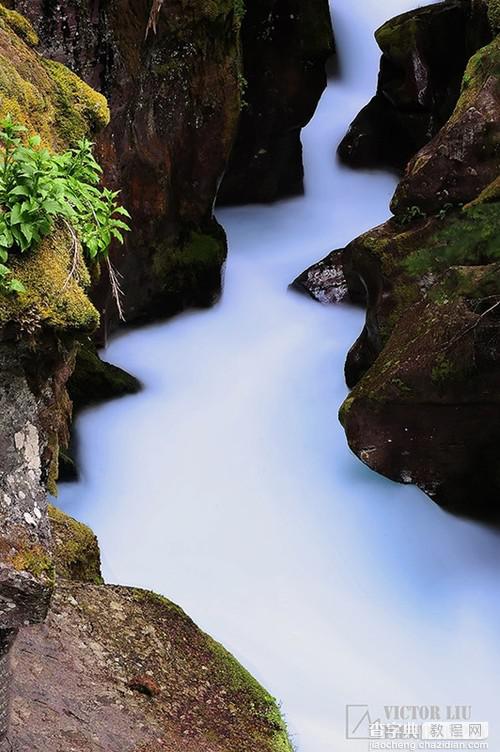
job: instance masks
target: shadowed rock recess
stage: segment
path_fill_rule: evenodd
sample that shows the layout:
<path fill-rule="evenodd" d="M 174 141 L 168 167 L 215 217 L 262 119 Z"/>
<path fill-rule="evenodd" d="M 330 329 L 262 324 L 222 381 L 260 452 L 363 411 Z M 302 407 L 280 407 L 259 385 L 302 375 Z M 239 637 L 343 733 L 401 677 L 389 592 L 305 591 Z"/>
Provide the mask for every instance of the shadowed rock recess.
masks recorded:
<path fill-rule="evenodd" d="M 221 646 L 202 633 L 178 607 L 154 594 L 103 585 L 96 539 L 89 529 L 47 504 L 48 493 L 56 493 L 60 449 L 67 449 L 72 408 L 68 386 L 78 409 L 92 401 L 137 391 L 138 382 L 121 371 L 98 360 L 92 341 L 101 319 L 90 297 L 91 277 L 79 245 L 65 224 L 58 225 L 34 250 L 8 259 L 13 272 L 25 289 L 15 295 L 0 291 L 0 745 L 7 730 L 6 748 L 27 751 L 92 750 L 120 751 L 199 750 L 285 752 L 291 749 L 276 702 Z M 0 117 L 10 113 L 32 133 L 39 132 L 44 146 L 56 152 L 74 144 L 80 137 L 97 138 L 111 116 L 105 99 L 63 65 L 39 55 L 37 34 L 24 17 L 0 4 Z M 183 32 L 202 35 L 208 56 L 213 56 L 220 68 L 205 70 L 222 101 L 231 90 L 238 55 L 234 11 L 222 17 L 214 5 L 204 4 L 207 15 L 185 21 L 175 15 L 179 36 L 171 35 L 177 45 Z M 135 132 L 127 96 L 138 96 L 139 121 L 150 123 L 156 108 L 167 107 L 160 97 L 128 90 L 125 76 L 119 102 L 115 91 L 114 107 L 121 113 L 123 130 L 105 131 L 98 145 L 114 181 L 132 169 L 139 181 L 138 150 L 124 142 Z M 147 23 L 150 9 L 136 5 L 121 9 L 127 23 L 120 30 L 121 58 L 100 58 L 98 75 L 140 64 L 135 46 Z M 218 119 L 220 132 L 211 156 L 223 166 L 225 144 L 232 142 L 232 114 L 237 119 L 238 94 L 229 109 L 206 109 L 207 117 Z M 127 195 L 134 205 L 134 190 L 141 194 L 141 206 L 151 209 L 171 180 L 169 151 L 159 147 L 164 160 L 163 182 L 154 196 L 151 183 L 130 185 Z M 182 262 L 193 280 L 200 271 L 196 261 L 205 254 L 204 229 L 199 227 L 188 236 L 192 255 Z M 51 4 L 51 18 L 62 25 L 58 44 L 78 60 L 77 28 L 65 26 L 64 16 Z M 158 179 L 161 165 L 150 141 L 139 139 L 146 182 Z M 193 169 L 200 170 L 207 154 L 192 140 L 189 146 Z M 119 148 L 131 161 L 117 169 L 114 137 L 120 138 Z M 207 235 L 216 256 L 224 246 L 223 236 L 215 229 L 219 242 Z M 9 676 L 12 672 L 15 685 L 14 697 L 9 697 Z M 169 109 L 164 115 L 162 128 L 175 118 Z M 158 51 L 150 65 L 166 65 Z M 215 187 L 199 187 L 206 198 Z M 8 705 L 12 706 L 12 724 L 8 731 Z M 81 27 L 92 41 L 94 29 Z M 186 115 L 183 103 L 179 103 L 179 119 Z M 178 180 L 190 182 L 189 169 Z M 210 270 L 203 266 L 203 279 L 210 279 Z M 215 226 L 208 214 L 210 234 Z M 207 183 L 217 182 L 213 171 Z M 170 285 L 180 281 L 174 272 Z M 165 22 L 159 17 L 157 34 Z M 142 256 L 145 273 L 151 272 Z M 193 207 L 182 207 L 188 216 Z"/>
<path fill-rule="evenodd" d="M 317 298 L 322 299 L 321 277 L 325 278 L 324 295 L 329 298 L 331 278 L 355 298 L 361 285 L 367 291 L 367 324 L 347 357 L 346 374 L 348 385 L 354 388 L 339 413 L 351 448 L 368 466 L 394 480 L 418 485 L 443 507 L 458 513 L 486 519 L 498 519 L 500 492 L 500 243 L 500 41 L 493 3 L 485 12 L 480 3 L 460 3 L 460 13 L 469 13 L 468 35 L 474 39 L 484 33 L 484 17 L 491 19 L 490 42 L 470 56 L 451 115 L 434 137 L 410 161 L 392 202 L 394 218 L 351 242 L 341 254 L 329 257 L 300 277 L 298 282 Z M 451 2 L 409 13 L 385 25 L 386 33 L 402 28 L 419 28 L 423 18 L 456 10 L 457 3 Z M 417 97 L 425 94 L 425 86 L 415 81 Z M 431 77 L 441 71 L 439 59 Z M 376 145 L 380 145 L 375 128 L 372 132 Z M 454 33 L 462 35 L 460 25 Z"/>
<path fill-rule="evenodd" d="M 328 3 L 324 0 L 257 0 L 247 3 L 242 23 L 242 52 L 243 60 L 242 87 L 243 105 L 236 139 L 218 198 L 220 204 L 236 204 L 271 201 L 303 192 L 303 170 L 300 131 L 310 120 L 326 84 L 325 62 L 334 51 L 333 37 Z"/>

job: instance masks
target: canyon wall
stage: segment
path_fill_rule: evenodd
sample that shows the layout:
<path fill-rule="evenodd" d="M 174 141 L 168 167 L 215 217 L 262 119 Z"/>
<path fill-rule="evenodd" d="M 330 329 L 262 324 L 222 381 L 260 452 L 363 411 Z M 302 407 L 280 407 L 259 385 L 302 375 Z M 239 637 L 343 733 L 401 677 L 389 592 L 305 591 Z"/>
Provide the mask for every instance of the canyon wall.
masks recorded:
<path fill-rule="evenodd" d="M 394 51 L 401 42 L 400 30 L 420 29 L 422 22 L 436 25 L 430 37 L 441 28 L 443 14 L 469 13 L 470 24 L 447 28 L 457 36 L 450 47 L 463 49 L 466 39 L 483 40 L 484 44 L 468 60 L 455 101 L 447 101 L 453 112 L 436 134 L 411 157 L 391 204 L 394 216 L 305 272 L 295 284 L 313 296 L 328 303 L 349 298 L 358 302 L 365 297 L 367 308 L 366 326 L 347 357 L 346 378 L 352 391 L 339 413 L 351 448 L 368 466 L 392 479 L 417 485 L 439 504 L 457 513 L 490 520 L 499 517 L 500 476 L 498 472 L 500 368 L 500 247 L 499 243 L 500 199 L 500 43 L 494 23 L 485 31 L 485 8 L 479 3 L 456 3 L 452 1 L 402 16 L 384 26 L 384 45 Z M 425 101 L 427 83 L 443 71 L 438 41 L 436 66 L 421 81 L 413 80 L 416 99 Z M 375 121 L 370 138 L 381 149 L 384 118 Z M 418 53 L 418 46 L 405 48 L 405 55 Z M 414 70 L 425 70 L 427 62 L 413 64 Z"/>

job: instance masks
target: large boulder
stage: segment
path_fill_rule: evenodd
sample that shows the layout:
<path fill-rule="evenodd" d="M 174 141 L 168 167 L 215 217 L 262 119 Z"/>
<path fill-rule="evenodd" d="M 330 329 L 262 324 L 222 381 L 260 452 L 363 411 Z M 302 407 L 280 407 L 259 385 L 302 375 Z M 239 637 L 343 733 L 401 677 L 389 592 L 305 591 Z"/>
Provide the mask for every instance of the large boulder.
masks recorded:
<path fill-rule="evenodd" d="M 255 0 L 247 3 L 242 24 L 243 77 L 242 81 L 244 105 L 241 114 L 237 136 L 226 173 L 218 197 L 219 203 L 234 204 L 271 201 L 303 192 L 303 169 L 300 133 L 312 116 L 326 84 L 325 62 L 334 50 L 334 45 L 328 0 Z"/>
<path fill-rule="evenodd" d="M 477 52 L 470 61 L 464 76 L 460 98 L 452 115 L 446 124 L 433 140 L 417 153 L 408 166 L 403 179 L 397 189 L 391 207 L 395 213 L 401 215 L 417 207 L 421 212 L 434 213 L 445 207 L 466 203 L 472 199 L 498 176 L 500 169 L 500 38 L 496 37 L 494 41 Z"/>
<path fill-rule="evenodd" d="M 500 268 L 497 263 L 481 267 L 454 267 L 415 304 L 408 308 L 397 321 L 387 343 L 370 369 L 354 389 L 341 410 L 341 417 L 351 449 L 370 467 L 394 480 L 415 484 L 448 510 L 482 519 L 498 521 L 500 514 L 500 388 Z M 500 219 L 500 204 L 496 208 Z"/>
<path fill-rule="evenodd" d="M 14 650 L 15 683 L 9 739 L 16 752 L 45 752 L 70 749 L 76 752 L 163 752 L 167 750 L 196 752 L 292 752 L 285 727 L 275 701 L 222 646 L 201 631 L 179 607 L 159 596 L 136 589 L 60 581 L 46 624 L 20 634 Z"/>
<path fill-rule="evenodd" d="M 468 0 L 447 0 L 440 3 L 410 11 L 387 22 L 376 33 L 376 39 L 382 53 L 377 91 L 373 99 L 357 116 L 339 147 L 339 155 L 344 162 L 354 166 L 387 166 L 401 170 L 415 153 L 435 135 L 449 118 L 457 101 L 466 64 L 472 54 L 492 38 L 485 8 L 482 4 Z"/>
<path fill-rule="evenodd" d="M 331 295 L 331 271 L 341 270 L 350 296 L 363 287 L 366 291 L 367 314 L 364 329 L 347 356 L 346 379 L 352 391 L 339 412 L 350 447 L 365 464 L 395 481 L 416 484 L 445 509 L 480 519 L 497 520 L 500 512 L 499 434 L 500 402 L 500 205 L 499 96 L 500 68 L 498 62 L 499 38 L 474 54 L 466 69 L 459 100 L 447 124 L 411 161 L 392 203 L 396 216 L 352 241 L 341 255 L 333 254 L 302 277 L 318 297 Z"/>

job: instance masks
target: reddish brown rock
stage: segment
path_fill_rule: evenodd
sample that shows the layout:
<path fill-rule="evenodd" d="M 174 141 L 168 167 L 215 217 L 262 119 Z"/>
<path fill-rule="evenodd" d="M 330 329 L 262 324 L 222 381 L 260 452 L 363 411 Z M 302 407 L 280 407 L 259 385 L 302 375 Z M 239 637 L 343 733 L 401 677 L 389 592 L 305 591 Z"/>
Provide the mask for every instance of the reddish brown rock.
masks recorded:
<path fill-rule="evenodd" d="M 292 752 L 285 728 L 274 700 L 222 647 L 199 629 L 180 608 L 165 599 L 148 592 L 128 588 L 80 584 L 64 582 L 57 587 L 47 622 L 39 627 L 21 632 L 14 649 L 13 662 L 15 680 L 10 741 L 16 752 L 58 752 L 71 749 L 78 752 L 135 752 L 139 750 L 183 752 Z M 130 676 L 140 677 L 141 686 L 155 686 L 154 698 L 130 688 Z"/>

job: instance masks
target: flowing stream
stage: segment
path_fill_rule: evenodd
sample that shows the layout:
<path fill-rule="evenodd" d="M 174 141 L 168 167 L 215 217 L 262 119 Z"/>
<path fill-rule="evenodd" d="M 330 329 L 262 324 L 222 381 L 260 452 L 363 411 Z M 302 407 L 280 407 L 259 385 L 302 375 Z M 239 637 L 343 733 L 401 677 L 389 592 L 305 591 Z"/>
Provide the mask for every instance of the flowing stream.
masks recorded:
<path fill-rule="evenodd" d="M 281 701 L 295 743 L 301 752 L 362 752 L 369 743 L 345 740 L 345 704 L 369 704 L 376 718 L 382 704 L 471 704 L 474 720 L 490 722 L 491 749 L 498 749 L 498 694 L 500 671 L 500 540 L 486 528 L 446 515 L 416 489 L 391 483 L 370 472 L 349 451 L 336 413 L 346 393 L 343 378 L 344 355 L 362 327 L 363 312 L 349 307 L 324 307 L 286 289 L 290 281 L 309 264 L 386 218 L 395 178 L 379 172 L 354 172 L 335 164 L 335 149 L 353 116 L 374 92 L 379 55 L 371 33 L 384 20 L 413 6 L 413 0 L 334 0 L 333 15 L 341 62 L 341 78 L 331 82 L 304 137 L 307 195 L 269 207 L 255 206 L 218 211 L 218 217 L 228 232 L 230 249 L 223 300 L 211 310 L 187 313 L 168 322 L 117 336 L 102 355 L 138 376 L 146 386 L 142 394 L 87 411 L 78 419 L 82 481 L 62 487 L 61 506 L 96 530 L 103 551 L 104 573 L 109 581 L 151 588 L 179 603 L 201 627 L 225 644 Z"/>

